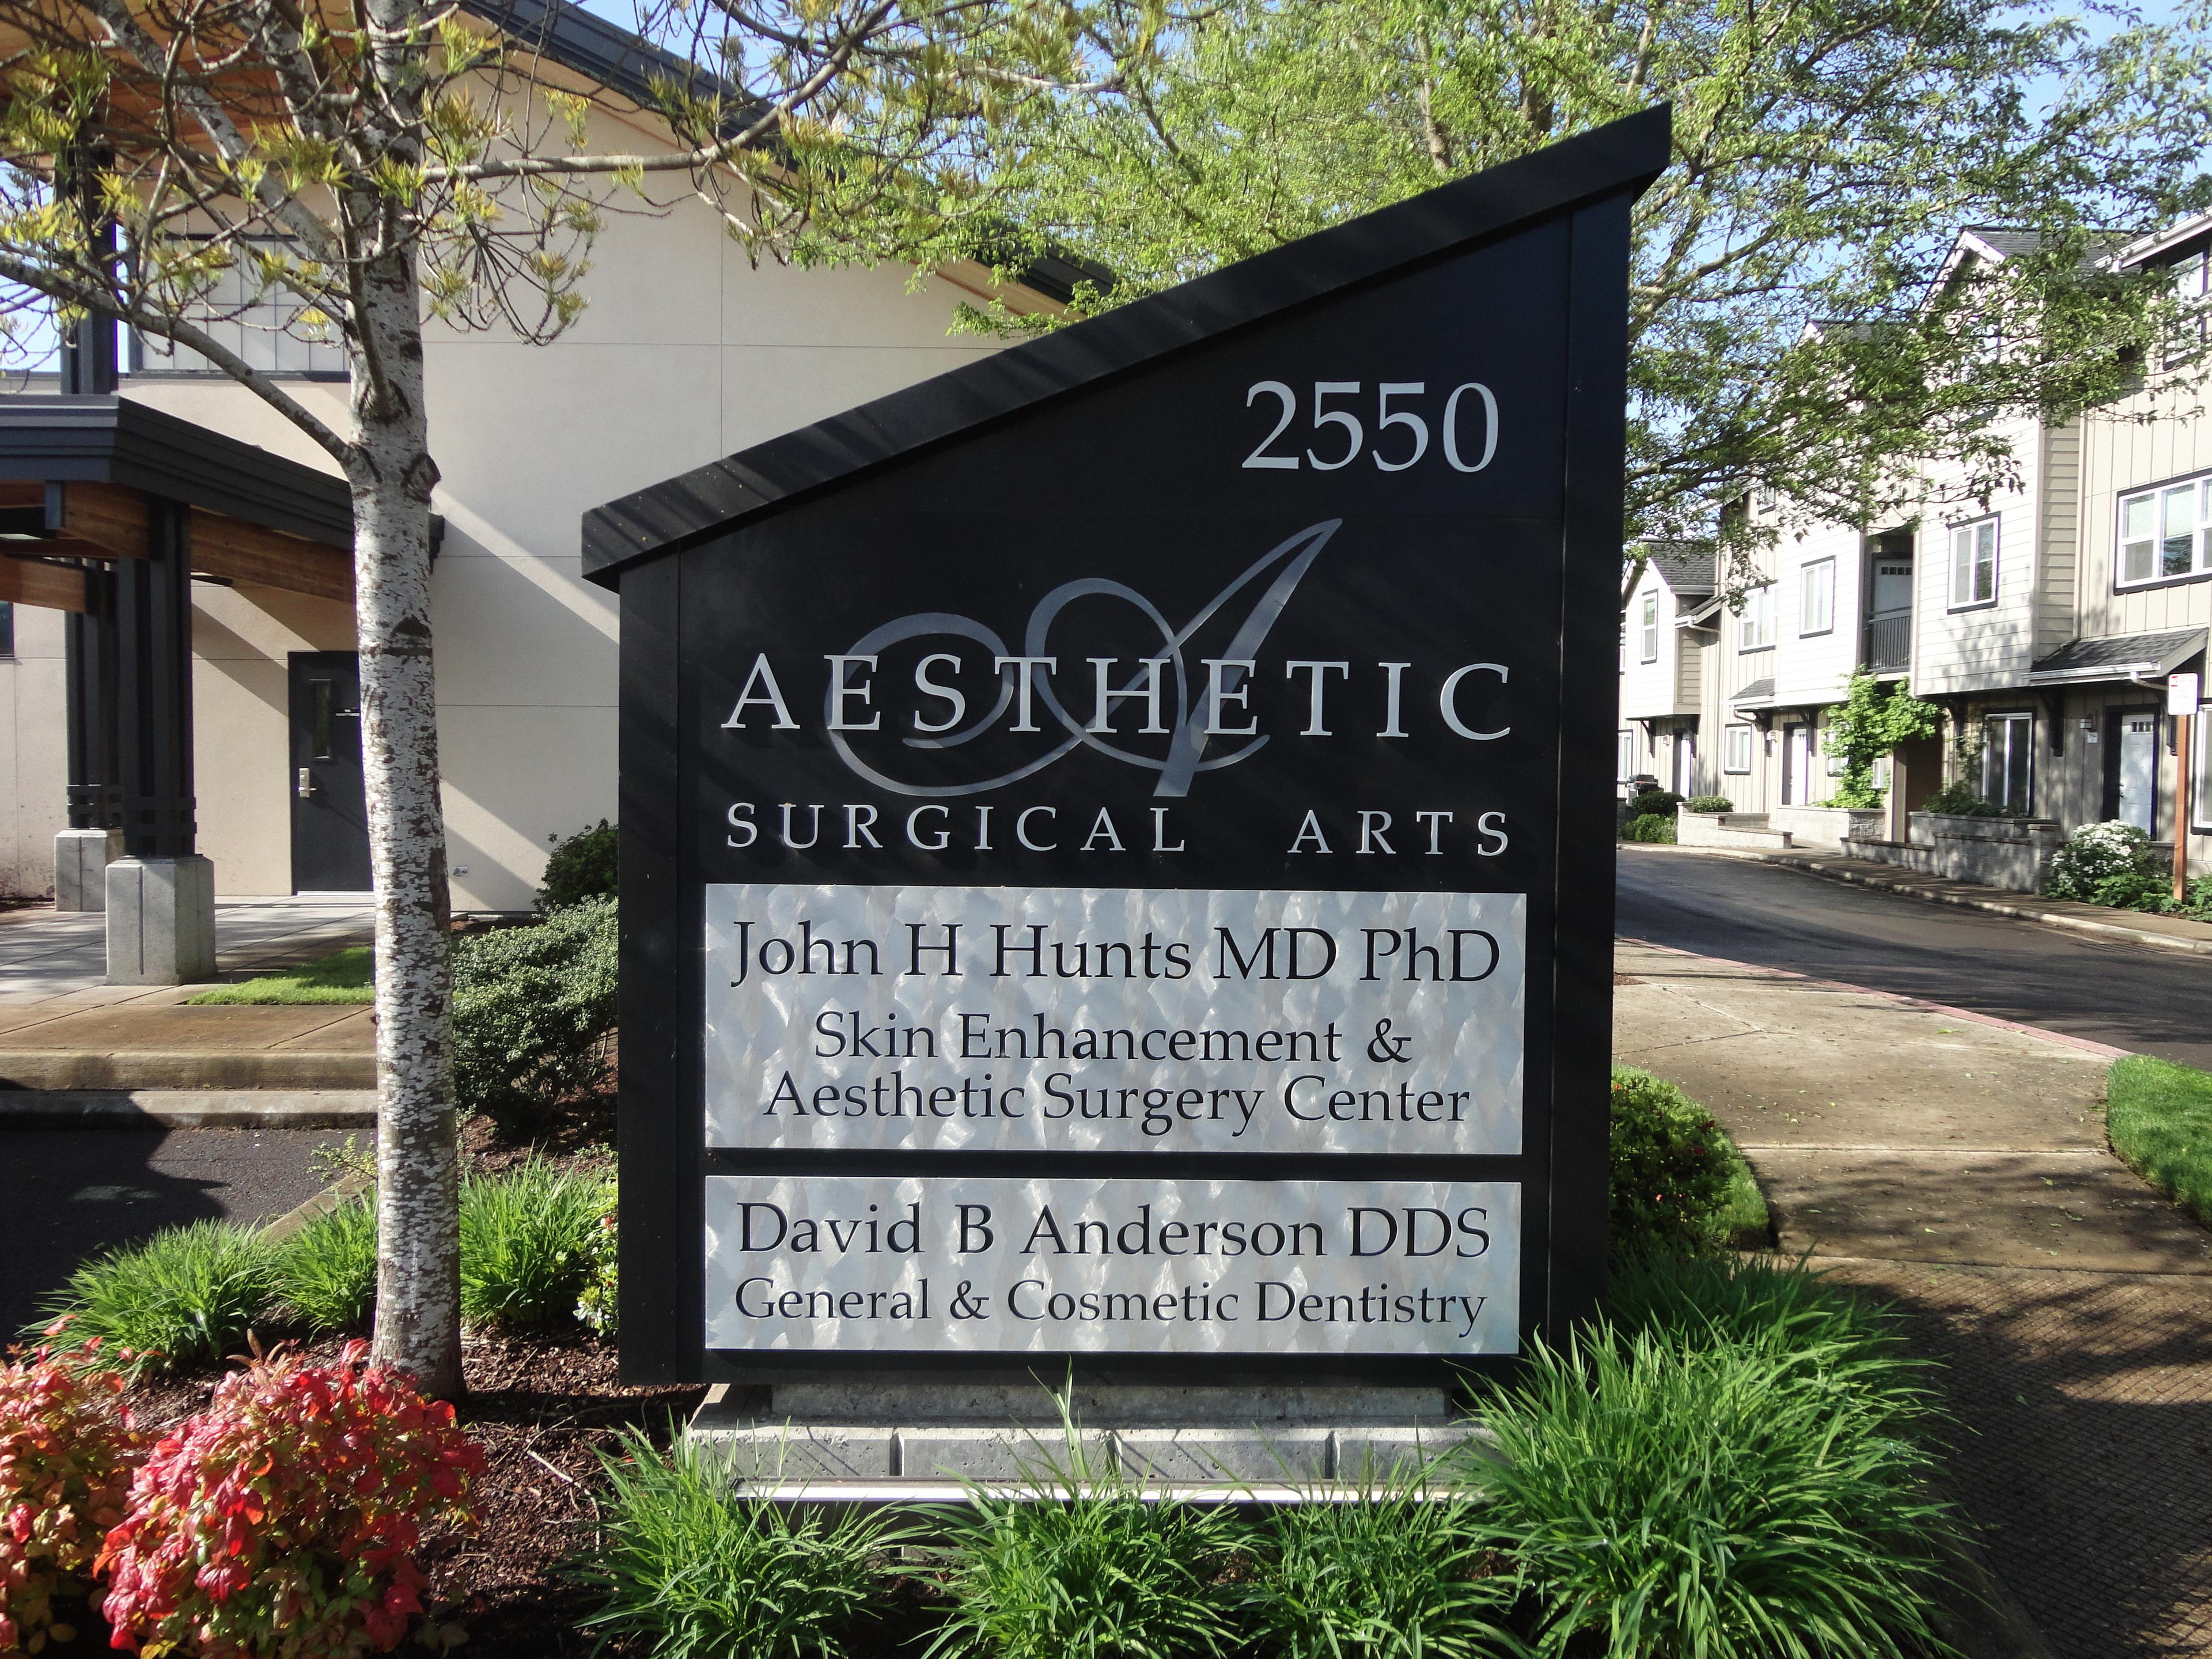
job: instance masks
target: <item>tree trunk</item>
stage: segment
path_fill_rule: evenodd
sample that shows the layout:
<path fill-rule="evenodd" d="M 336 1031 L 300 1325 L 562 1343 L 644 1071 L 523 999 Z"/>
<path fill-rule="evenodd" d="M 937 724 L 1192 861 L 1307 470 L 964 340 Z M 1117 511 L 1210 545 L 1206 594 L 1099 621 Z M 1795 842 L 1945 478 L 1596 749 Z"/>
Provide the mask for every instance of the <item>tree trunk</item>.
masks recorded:
<path fill-rule="evenodd" d="M 429 591 L 429 500 L 438 473 L 428 453 L 417 273 L 411 248 L 402 246 L 368 261 L 361 282 L 351 398 L 357 623 L 362 694 L 362 732 L 376 910 L 378 1273 L 373 1358 L 410 1371 L 427 1393 L 451 1398 L 461 1391 L 459 1294 L 457 1126 L 450 1050 L 449 901 L 441 812 Z"/>

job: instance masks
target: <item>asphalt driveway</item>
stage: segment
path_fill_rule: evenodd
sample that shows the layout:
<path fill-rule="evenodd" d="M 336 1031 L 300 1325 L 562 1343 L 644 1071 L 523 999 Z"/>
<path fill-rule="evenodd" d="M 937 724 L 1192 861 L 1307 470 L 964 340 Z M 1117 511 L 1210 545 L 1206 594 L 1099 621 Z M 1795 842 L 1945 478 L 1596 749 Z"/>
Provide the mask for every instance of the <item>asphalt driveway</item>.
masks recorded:
<path fill-rule="evenodd" d="M 1618 933 L 1699 953 L 1908 994 L 2212 1070 L 2212 958 L 2149 945 L 2095 939 L 2052 927 L 1845 884 L 1785 867 L 1695 850 L 1629 845 L 1621 848 L 1617 880 Z"/>

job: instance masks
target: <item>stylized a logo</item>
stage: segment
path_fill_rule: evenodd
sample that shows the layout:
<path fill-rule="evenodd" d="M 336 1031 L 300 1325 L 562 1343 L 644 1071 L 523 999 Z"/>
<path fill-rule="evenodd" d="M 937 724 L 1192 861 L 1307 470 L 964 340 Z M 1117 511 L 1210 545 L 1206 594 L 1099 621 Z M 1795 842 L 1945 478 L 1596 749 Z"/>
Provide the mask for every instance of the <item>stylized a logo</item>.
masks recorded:
<path fill-rule="evenodd" d="M 1092 732 L 1065 708 L 1048 678 L 1036 678 L 1028 690 L 1036 708 L 1047 711 L 1065 732 L 1046 752 L 1012 770 L 976 781 L 951 785 L 905 782 L 873 768 L 855 754 L 845 735 L 833 729 L 829 735 L 838 754 L 856 774 L 885 789 L 911 797 L 955 798 L 994 790 L 1037 774 L 1081 746 L 1160 775 L 1153 793 L 1160 797 L 1185 797 L 1196 774 L 1233 765 L 1258 751 L 1269 739 L 1261 734 L 1229 752 L 1206 758 L 1206 699 L 1195 694 L 1184 653 L 1187 644 L 1237 597 L 1264 581 L 1220 660 L 1253 660 L 1306 571 L 1342 522 L 1330 519 L 1297 532 L 1253 563 L 1177 629 L 1150 600 L 1125 584 L 1103 578 L 1083 578 L 1056 587 L 1037 602 L 1026 625 L 1023 655 L 1048 657 L 1051 628 L 1062 610 L 1076 599 L 1100 596 L 1121 599 L 1136 609 L 1158 631 L 1163 647 L 1112 695 L 1143 696 L 1148 678 L 1165 668 L 1172 672 L 1175 715 L 1164 756 L 1135 753 L 1113 740 L 1116 734 Z M 848 654 L 866 657 L 904 641 L 948 635 L 970 640 L 1001 659 L 1013 655 L 995 631 L 968 617 L 926 611 L 884 623 L 854 643 Z M 1022 690 L 1018 676 L 1036 674 L 1034 666 L 1002 669 L 999 695 L 988 712 L 960 730 L 937 736 L 905 738 L 904 747 L 927 750 L 954 750 L 994 729 Z M 1224 692 L 1235 692 L 1243 670 L 1224 668 L 1220 683 Z M 834 720 L 833 694 L 825 696 L 825 725 Z"/>

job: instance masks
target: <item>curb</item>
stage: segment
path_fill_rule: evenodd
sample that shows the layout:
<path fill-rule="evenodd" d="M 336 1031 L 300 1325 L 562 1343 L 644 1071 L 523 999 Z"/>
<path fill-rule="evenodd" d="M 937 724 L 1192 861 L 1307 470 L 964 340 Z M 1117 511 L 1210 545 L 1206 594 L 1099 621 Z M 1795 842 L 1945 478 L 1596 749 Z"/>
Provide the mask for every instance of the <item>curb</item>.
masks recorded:
<path fill-rule="evenodd" d="M 290 1091 L 322 1092 L 369 1091 L 375 1087 L 374 1054 L 204 1050 L 174 1052 L 131 1051 L 91 1053 L 80 1051 L 23 1049 L 0 1051 L 0 1086 L 21 1091 L 136 1092 Z"/>
<path fill-rule="evenodd" d="M 1927 902 L 1976 909 L 2011 918 L 2203 956 L 2212 956 L 2212 939 L 2198 939 L 2177 937 L 2100 919 L 2038 908 L 2033 904 L 1959 893 L 1931 891 L 1908 880 L 1887 878 L 1838 868 L 1818 860 L 1790 854 L 1696 846 L 1684 850 L 1754 860 L 1814 875 L 1824 879 L 1893 893 Z"/>
<path fill-rule="evenodd" d="M 260 1236 L 268 1242 L 277 1242 L 301 1230 L 308 1222 L 374 1188 L 373 1179 L 363 1173 L 347 1176 L 283 1214 L 261 1225 Z"/>
<path fill-rule="evenodd" d="M 0 1129 L 113 1129 L 243 1127 L 283 1128 L 373 1127 L 377 1121 L 374 1091 L 256 1091 L 105 1090 L 57 1091 L 21 1090 L 0 1091 Z"/>

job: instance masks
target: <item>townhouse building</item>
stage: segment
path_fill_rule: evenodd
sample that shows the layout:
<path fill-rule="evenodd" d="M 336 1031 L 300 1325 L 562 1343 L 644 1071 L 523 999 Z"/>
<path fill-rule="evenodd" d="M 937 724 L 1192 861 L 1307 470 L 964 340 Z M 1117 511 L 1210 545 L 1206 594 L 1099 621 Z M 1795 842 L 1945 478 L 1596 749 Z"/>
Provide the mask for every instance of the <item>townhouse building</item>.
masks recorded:
<path fill-rule="evenodd" d="M 2212 871 L 2212 750 L 2198 719 L 2185 757 L 2166 707 L 2169 676 L 2203 672 L 2212 612 L 2212 430 L 2191 352 L 2144 368 L 2127 396 L 2058 425 L 2022 422 L 2008 434 L 2016 464 L 2010 488 L 1966 500 L 1956 477 L 1934 473 L 1917 512 L 1872 528 L 1788 525 L 1777 502 L 1756 495 L 1729 505 L 1773 534 L 1749 572 L 1722 573 L 1704 605 L 1679 613 L 1678 633 L 1704 660 L 1674 679 L 1699 687 L 1697 709 L 1657 708 L 1624 650 L 1621 754 L 1656 720 L 1697 758 L 1683 771 L 1651 774 L 1683 793 L 1720 793 L 1748 814 L 1826 799 L 1838 765 L 1821 747 L 1826 720 L 1860 666 L 1941 708 L 1943 735 L 1904 747 L 1881 771 L 1888 839 L 1905 840 L 1907 818 L 1942 783 L 1959 784 L 2014 817 L 2052 820 L 2066 830 L 2117 818 L 2170 844 L 2184 769 L 2191 778 L 2187 853 L 2192 872 Z M 2205 297 L 2212 215 L 2118 251 L 2120 268 L 2169 268 L 2185 297 Z M 2025 244 L 1996 232 L 1963 234 L 1954 261 L 2002 262 Z M 1642 589 L 1632 600 L 1625 639 L 1636 640 Z"/>

